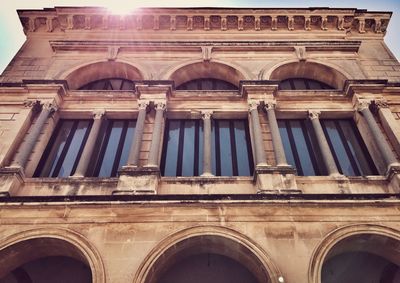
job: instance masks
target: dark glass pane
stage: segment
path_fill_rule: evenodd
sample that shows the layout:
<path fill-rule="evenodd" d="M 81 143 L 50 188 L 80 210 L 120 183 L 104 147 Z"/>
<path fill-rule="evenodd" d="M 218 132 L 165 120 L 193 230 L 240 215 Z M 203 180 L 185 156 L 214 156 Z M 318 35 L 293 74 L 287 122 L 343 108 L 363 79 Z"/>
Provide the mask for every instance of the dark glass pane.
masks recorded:
<path fill-rule="evenodd" d="M 328 89 L 332 89 L 334 88 L 322 82 L 311 79 L 301 78 L 288 78 L 290 79 L 282 80 L 279 85 L 279 89 L 284 90 L 315 90 Z"/>
<path fill-rule="evenodd" d="M 47 160 L 42 171 L 40 175 L 42 177 L 52 176 L 54 172 L 55 167 L 59 161 L 68 137 L 71 133 L 72 128 L 75 121 L 69 120 L 60 121 L 60 126 L 59 130 L 55 133 L 57 136 L 50 152 L 48 155 Z"/>
<path fill-rule="evenodd" d="M 232 157 L 232 147 L 231 143 L 230 134 L 229 121 L 225 120 L 219 120 L 218 125 L 219 123 L 219 141 L 218 141 L 220 146 L 221 172 L 221 176 L 233 176 Z"/>
<path fill-rule="evenodd" d="M 279 86 L 281 90 L 292 90 L 292 88 L 289 80 L 284 80 L 286 81 L 282 81 Z"/>
<path fill-rule="evenodd" d="M 248 176 L 252 174 L 250 170 L 250 161 L 248 151 L 248 145 L 246 137 L 245 123 L 244 119 L 240 121 L 234 121 L 234 125 L 235 139 L 237 153 L 238 175 L 241 176 Z"/>
<path fill-rule="evenodd" d="M 203 154 L 204 140 L 203 125 L 202 123 L 198 123 L 200 124 L 199 129 L 199 158 L 198 163 L 199 161 L 199 167 L 198 165 L 199 170 L 198 174 L 201 175 L 203 172 Z"/>
<path fill-rule="evenodd" d="M 121 136 L 123 128 L 123 121 L 110 121 L 111 124 L 112 122 L 112 126 L 109 138 L 107 142 L 107 145 L 102 145 L 106 147 L 98 175 L 98 177 L 107 177 L 111 176 L 112 170 L 116 155 L 117 150 Z"/>
<path fill-rule="evenodd" d="M 288 164 L 294 166 L 295 168 L 298 167 L 296 164 L 293 152 L 291 147 L 287 128 L 284 120 L 278 120 L 278 124 L 281 137 L 284 148 L 285 154 Z"/>
<path fill-rule="evenodd" d="M 125 80 L 124 82 L 123 80 L 122 87 L 121 89 L 123 90 L 130 91 L 128 90 L 133 90 L 134 86 L 133 82 L 131 81 Z"/>
<path fill-rule="evenodd" d="M 168 132 L 166 148 L 165 166 L 164 171 L 164 176 L 176 176 L 177 171 L 176 173 L 178 158 L 178 148 L 179 142 L 180 124 L 180 120 L 169 120 L 168 123 Z"/>
<path fill-rule="evenodd" d="M 133 81 L 127 80 L 128 79 L 114 78 L 105 78 L 107 79 L 103 79 L 91 82 L 81 87 L 80 86 L 80 90 L 132 90 L 133 88 Z"/>
<path fill-rule="evenodd" d="M 121 89 L 121 85 L 123 81 L 119 79 L 110 79 L 110 84 L 112 85 L 112 89 L 115 90 L 119 90 Z"/>
<path fill-rule="evenodd" d="M 125 139 L 123 146 L 123 148 L 121 154 L 120 163 L 119 161 L 118 169 L 119 169 L 127 164 L 128 159 L 134 136 L 136 124 L 136 121 L 129 121 L 126 134 Z"/>
<path fill-rule="evenodd" d="M 217 160 L 216 143 L 215 126 L 216 124 L 214 120 L 212 120 L 212 124 L 211 135 L 212 139 L 211 144 L 212 164 L 212 174 L 216 176 L 217 176 L 216 169 Z"/>
<path fill-rule="evenodd" d="M 61 166 L 57 176 L 60 177 L 66 177 L 70 176 L 74 165 L 77 160 L 79 150 L 80 150 L 83 141 L 90 122 L 88 121 L 79 121 L 77 127 L 75 131 L 69 147 Z M 51 176 L 56 177 L 54 174 Z"/>
<path fill-rule="evenodd" d="M 195 121 L 193 120 L 186 120 L 185 123 L 184 130 L 183 149 L 182 172 L 182 176 L 192 176 L 194 175 L 194 171 L 195 149 Z"/>
<path fill-rule="evenodd" d="M 186 82 L 180 85 L 175 89 L 179 90 L 237 90 L 238 88 L 234 85 L 228 82 L 222 80 L 210 78 L 203 78 L 201 79 L 197 79 Z"/>
<path fill-rule="evenodd" d="M 294 89 L 299 90 L 303 90 L 307 89 L 305 82 L 305 80 L 301 79 L 293 79 Z"/>

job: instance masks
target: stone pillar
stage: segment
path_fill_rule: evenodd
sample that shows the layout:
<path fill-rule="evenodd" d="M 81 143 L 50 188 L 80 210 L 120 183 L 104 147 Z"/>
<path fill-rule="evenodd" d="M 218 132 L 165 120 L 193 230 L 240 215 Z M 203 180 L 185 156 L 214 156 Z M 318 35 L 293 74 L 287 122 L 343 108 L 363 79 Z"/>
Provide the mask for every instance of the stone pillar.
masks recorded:
<path fill-rule="evenodd" d="M 150 150 L 148 158 L 148 161 L 147 166 L 152 167 L 159 167 L 159 154 L 161 143 L 162 134 L 163 120 L 164 112 L 166 108 L 166 102 L 164 101 L 154 101 L 156 112 L 155 118 L 152 138 Z"/>
<path fill-rule="evenodd" d="M 321 125 L 319 119 L 320 112 L 318 111 L 309 111 L 309 118 L 311 121 L 315 135 L 316 135 L 318 145 L 322 155 L 322 158 L 329 175 L 340 175 L 337 168 L 334 158 L 330 149 L 324 133 Z"/>
<path fill-rule="evenodd" d="M 268 101 L 266 102 L 265 103 L 265 108 L 267 112 L 268 120 L 269 123 L 272 140 L 276 162 L 277 166 L 288 166 L 287 161 L 285 155 L 284 149 L 279 130 L 278 124 L 276 119 L 275 110 L 276 102 L 274 101 Z"/>
<path fill-rule="evenodd" d="M 358 111 L 362 113 L 362 115 L 367 123 L 370 131 L 382 157 L 388 169 L 394 165 L 398 165 L 397 161 L 388 143 L 387 142 L 385 137 L 380 130 L 378 125 L 375 120 L 369 108 L 370 101 L 361 101 L 358 105 Z"/>
<path fill-rule="evenodd" d="M 211 127 L 211 123 L 212 111 L 203 111 L 202 113 L 203 125 L 203 169 L 202 176 L 212 176 L 212 157 L 211 150 L 212 146 Z"/>
<path fill-rule="evenodd" d="M 268 165 L 266 161 L 266 157 L 263 144 L 262 134 L 261 127 L 258 114 L 258 108 L 259 102 L 255 101 L 250 101 L 249 104 L 249 110 L 251 118 L 252 124 L 252 128 L 254 143 L 253 142 L 255 149 L 255 160 L 256 166 L 263 165 Z"/>
<path fill-rule="evenodd" d="M 139 101 L 139 110 L 138 117 L 136 122 L 136 126 L 134 136 L 134 140 L 133 140 L 128 159 L 127 165 L 136 166 L 138 166 L 140 153 L 141 146 L 143 133 L 145 121 L 147 106 L 149 105 L 149 101 Z"/>
<path fill-rule="evenodd" d="M 78 164 L 74 174 L 73 177 L 84 177 L 88 168 L 89 164 L 95 145 L 100 129 L 103 116 L 105 112 L 105 110 L 98 110 L 93 113 L 93 123 L 87 140 L 82 153 Z"/>
<path fill-rule="evenodd" d="M 18 152 L 15 157 L 13 163 L 12 161 L 11 167 L 20 167 L 24 168 L 29 157 L 43 128 L 46 121 L 52 112 L 57 111 L 54 105 L 50 103 L 45 103 L 42 107 L 42 109 L 35 123 L 32 127 L 30 133 L 25 137 L 25 141 L 21 145 Z"/>

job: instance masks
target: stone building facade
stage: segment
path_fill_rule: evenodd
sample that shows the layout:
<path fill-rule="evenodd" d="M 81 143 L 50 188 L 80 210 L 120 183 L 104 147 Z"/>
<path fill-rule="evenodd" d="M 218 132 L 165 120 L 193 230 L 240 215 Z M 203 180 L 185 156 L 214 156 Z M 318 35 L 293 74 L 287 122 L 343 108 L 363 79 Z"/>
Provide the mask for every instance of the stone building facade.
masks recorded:
<path fill-rule="evenodd" d="M 59 8 L 17 11 L 28 39 L 0 77 L 0 282 L 122 282 L 143 283 L 164 282 L 257 282 L 286 283 L 370 282 L 391 283 L 400 282 L 400 121 L 400 64 L 382 41 L 392 13 L 350 9 L 311 8 L 307 9 L 260 9 L 162 8 L 140 9 L 126 15 L 113 15 L 101 8 Z"/>

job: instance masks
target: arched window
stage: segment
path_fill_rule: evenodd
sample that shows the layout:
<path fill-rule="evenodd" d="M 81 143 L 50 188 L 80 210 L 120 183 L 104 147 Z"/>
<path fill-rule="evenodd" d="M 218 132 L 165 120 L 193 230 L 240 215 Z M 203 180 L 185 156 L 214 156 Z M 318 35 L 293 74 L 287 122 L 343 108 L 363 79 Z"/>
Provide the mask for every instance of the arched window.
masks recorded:
<path fill-rule="evenodd" d="M 327 84 L 320 81 L 304 78 L 291 78 L 283 80 L 282 80 L 279 85 L 279 89 L 282 90 L 313 90 L 330 89 L 334 89 L 333 87 Z"/>
<path fill-rule="evenodd" d="M 211 78 L 203 78 L 199 79 L 196 79 L 188 81 L 175 88 L 178 90 L 238 90 L 237 86 L 229 82 L 223 80 Z"/>
<path fill-rule="evenodd" d="M 104 79 L 93 81 L 79 88 L 81 90 L 127 90 L 125 91 L 133 90 L 134 85 L 133 81 L 125 79 L 119 78 L 106 78 L 108 79 Z"/>

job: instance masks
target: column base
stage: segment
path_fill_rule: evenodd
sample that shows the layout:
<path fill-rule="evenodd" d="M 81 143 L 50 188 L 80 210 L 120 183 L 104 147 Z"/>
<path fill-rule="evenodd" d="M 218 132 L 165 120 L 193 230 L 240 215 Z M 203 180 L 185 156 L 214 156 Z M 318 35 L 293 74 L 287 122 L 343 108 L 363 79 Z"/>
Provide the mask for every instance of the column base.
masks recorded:
<path fill-rule="evenodd" d="M 149 194 L 157 194 L 157 188 L 159 183 L 160 177 L 160 170 L 156 167 L 145 167 L 127 166 L 123 166 L 119 173 L 119 178 L 117 188 L 118 189 L 112 192 L 113 195 L 126 195 Z"/>
<path fill-rule="evenodd" d="M 257 189 L 257 193 L 268 193 L 272 194 L 281 193 L 287 194 L 292 193 L 301 193 L 301 190 L 298 190 L 295 177 L 296 170 L 291 166 L 287 165 L 281 166 L 262 166 L 258 165 L 255 170 L 254 179 Z"/>
<path fill-rule="evenodd" d="M 16 195 L 18 190 L 24 182 L 24 178 L 25 176 L 22 167 L 5 167 L 0 169 L 0 185 L 1 183 L 0 192 L 0 197 L 5 197 L 14 196 Z"/>
<path fill-rule="evenodd" d="M 389 165 L 389 167 L 387 173 L 387 179 L 389 182 L 389 188 L 396 193 L 400 193 L 400 164 L 396 163 Z"/>

